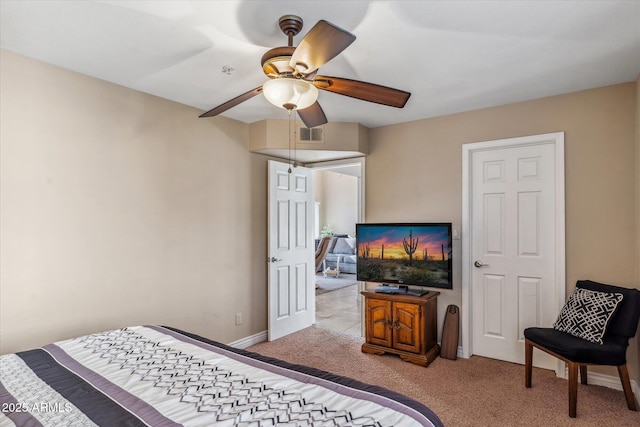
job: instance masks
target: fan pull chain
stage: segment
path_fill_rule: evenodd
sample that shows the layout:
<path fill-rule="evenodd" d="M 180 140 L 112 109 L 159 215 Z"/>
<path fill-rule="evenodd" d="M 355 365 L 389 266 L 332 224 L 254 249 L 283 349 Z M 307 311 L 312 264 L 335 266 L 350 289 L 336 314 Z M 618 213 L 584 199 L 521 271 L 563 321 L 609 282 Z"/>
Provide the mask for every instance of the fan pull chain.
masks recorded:
<path fill-rule="evenodd" d="M 297 123 L 295 117 L 294 118 L 294 124 L 295 124 L 293 133 L 294 137 L 293 145 L 294 147 L 294 167 L 298 166 L 297 165 L 297 127 L 298 127 L 296 123 Z M 296 107 L 295 112 L 296 117 L 298 117 L 297 111 Z"/>
<path fill-rule="evenodd" d="M 291 117 L 292 109 L 288 109 L 288 138 L 289 159 L 289 164 L 288 173 L 290 174 L 292 173 L 292 169 L 291 164 L 292 166 L 291 151 Z"/>

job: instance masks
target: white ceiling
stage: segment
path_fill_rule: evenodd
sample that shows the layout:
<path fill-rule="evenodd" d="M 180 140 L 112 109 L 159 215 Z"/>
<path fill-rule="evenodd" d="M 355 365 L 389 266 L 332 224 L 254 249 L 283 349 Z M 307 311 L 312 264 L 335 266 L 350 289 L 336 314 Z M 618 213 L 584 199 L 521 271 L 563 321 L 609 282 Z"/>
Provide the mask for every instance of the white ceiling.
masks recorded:
<path fill-rule="evenodd" d="M 321 74 L 360 80 L 410 91 L 412 95 L 404 109 L 390 108 L 322 91 L 319 100 L 329 121 L 359 122 L 370 128 L 636 80 L 640 71 L 640 1 L 224 1 L 0 1 L 0 39 L 2 48 L 85 74 L 197 108 L 205 111 L 266 82 L 260 63 L 261 54 L 271 48 L 288 44 L 278 25 L 279 16 L 297 13 L 306 22 L 301 34 L 294 39 L 294 46 L 319 19 L 325 19 L 357 35 L 355 43 L 320 69 Z M 270 104 L 258 95 L 222 115 L 249 123 L 267 118 L 287 118 L 286 112 Z M 221 72 L 224 66 L 234 68 L 230 75 Z"/>

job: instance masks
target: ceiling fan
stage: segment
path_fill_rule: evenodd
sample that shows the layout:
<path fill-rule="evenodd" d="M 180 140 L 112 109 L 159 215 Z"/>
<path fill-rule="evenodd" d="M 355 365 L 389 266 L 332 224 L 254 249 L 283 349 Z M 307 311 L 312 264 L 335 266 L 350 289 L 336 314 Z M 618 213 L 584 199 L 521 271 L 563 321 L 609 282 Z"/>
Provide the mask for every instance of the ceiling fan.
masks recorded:
<path fill-rule="evenodd" d="M 355 40 L 356 36 L 322 19 L 306 34 L 297 47 L 293 47 L 293 37 L 299 33 L 303 26 L 302 18 L 294 15 L 284 15 L 279 20 L 279 27 L 288 38 L 288 46 L 273 48 L 266 52 L 261 59 L 263 71 L 270 80 L 263 85 L 238 96 L 199 116 L 210 117 L 215 116 L 253 97 L 262 92 L 271 103 L 290 112 L 295 109 L 303 123 L 309 128 L 327 123 L 327 119 L 317 99 L 319 89 L 366 101 L 399 108 L 403 108 L 411 94 L 408 92 L 370 83 L 343 78 L 318 75 L 318 68 L 339 54 Z"/>

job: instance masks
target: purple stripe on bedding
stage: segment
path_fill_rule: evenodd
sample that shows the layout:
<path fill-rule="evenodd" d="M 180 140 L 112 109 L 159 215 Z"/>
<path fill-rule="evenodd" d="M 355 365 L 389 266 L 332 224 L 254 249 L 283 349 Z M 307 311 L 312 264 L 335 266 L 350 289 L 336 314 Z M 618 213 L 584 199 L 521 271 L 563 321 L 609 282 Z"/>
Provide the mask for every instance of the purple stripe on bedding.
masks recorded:
<path fill-rule="evenodd" d="M 147 327 L 210 351 L 215 351 L 237 361 L 303 382 L 322 386 L 343 395 L 376 403 L 411 417 L 425 426 L 431 425 L 437 427 L 443 426 L 441 420 L 427 407 L 421 403 L 399 393 L 377 386 L 367 384 L 351 378 L 340 376 L 306 366 L 293 364 L 277 359 L 235 348 L 189 333 L 174 328 L 151 325 L 146 326 Z"/>
<path fill-rule="evenodd" d="M 29 408 L 22 407 L 23 404 L 17 401 L 5 388 L 1 382 L 0 385 L 0 405 L 2 405 L 2 413 L 14 423 L 18 426 L 31 427 L 42 427 L 41 423 L 29 413 L 25 411 Z M 12 412 L 7 409 L 14 408 L 19 408 L 18 412 Z"/>
<path fill-rule="evenodd" d="M 111 382 L 99 374 L 81 364 L 70 356 L 62 349 L 54 344 L 49 344 L 43 347 L 60 364 L 76 374 L 141 420 L 147 424 L 153 426 L 160 425 L 168 427 L 181 425 L 164 416 L 152 406 L 143 401 L 139 398 Z"/>

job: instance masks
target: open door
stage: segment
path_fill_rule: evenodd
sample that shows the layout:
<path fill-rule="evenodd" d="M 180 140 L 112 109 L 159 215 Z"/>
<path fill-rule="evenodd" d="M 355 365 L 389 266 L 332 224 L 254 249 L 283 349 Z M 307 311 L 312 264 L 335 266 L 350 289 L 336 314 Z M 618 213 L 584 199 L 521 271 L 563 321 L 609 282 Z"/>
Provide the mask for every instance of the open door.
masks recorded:
<path fill-rule="evenodd" d="M 314 202 L 311 170 L 303 167 L 292 167 L 288 164 L 271 160 L 268 163 L 268 186 L 269 190 L 268 205 L 268 296 L 268 340 L 274 340 L 312 325 L 315 321 L 314 242 L 312 234 Z"/>

